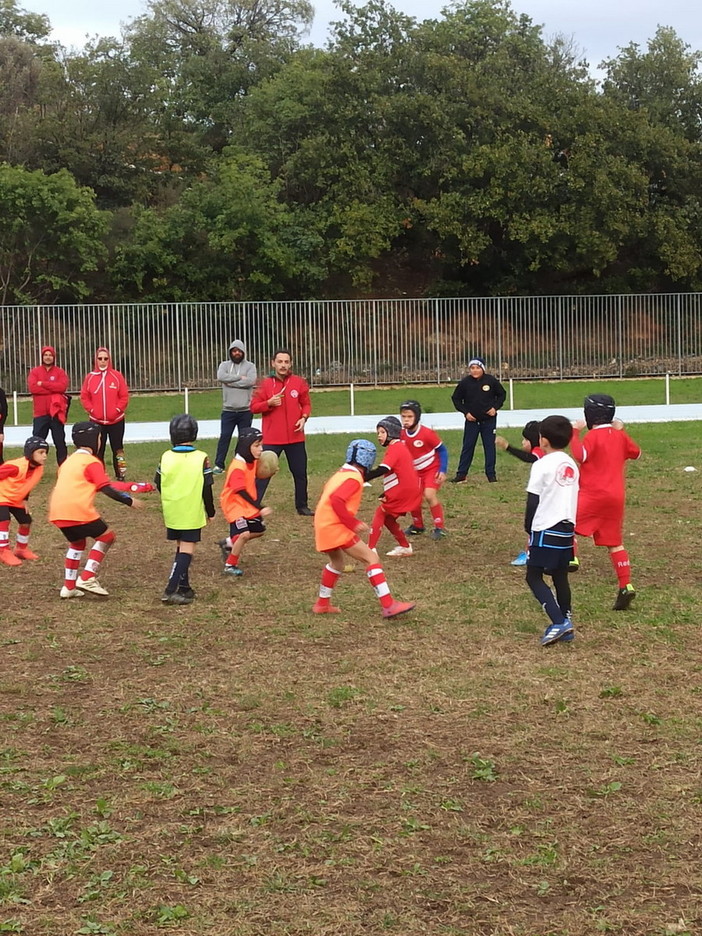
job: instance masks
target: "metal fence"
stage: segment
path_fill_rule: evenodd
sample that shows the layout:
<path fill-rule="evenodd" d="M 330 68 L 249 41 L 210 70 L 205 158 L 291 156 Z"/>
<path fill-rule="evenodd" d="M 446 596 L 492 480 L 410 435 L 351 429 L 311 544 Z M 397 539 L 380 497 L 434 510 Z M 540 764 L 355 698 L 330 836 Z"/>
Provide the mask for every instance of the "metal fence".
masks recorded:
<path fill-rule="evenodd" d="M 85 373 L 91 368 L 96 347 L 105 344 L 134 392 L 214 388 L 216 368 L 234 337 L 245 341 L 249 356 L 263 372 L 275 348 L 290 348 L 296 370 L 314 386 L 449 383 L 461 378 L 471 357 L 480 356 L 501 379 L 624 377 L 670 373 L 678 375 L 702 373 L 701 294 L 679 294 L 505 298 L 479 298 L 230 303 L 195 303 L 0 307 L 0 384 L 8 391 L 25 392 L 27 371 L 40 362 L 39 348 L 46 344 L 57 348 L 57 362 L 70 374 L 72 390 L 77 390 Z"/>

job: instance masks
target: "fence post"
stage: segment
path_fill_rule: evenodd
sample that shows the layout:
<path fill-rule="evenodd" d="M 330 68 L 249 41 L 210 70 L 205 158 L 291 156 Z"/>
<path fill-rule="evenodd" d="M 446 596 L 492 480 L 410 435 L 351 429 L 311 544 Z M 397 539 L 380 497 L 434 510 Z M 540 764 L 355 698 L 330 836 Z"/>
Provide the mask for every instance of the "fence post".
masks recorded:
<path fill-rule="evenodd" d="M 187 415 L 189 412 L 189 388 L 186 386 L 184 389 L 184 411 Z"/>
<path fill-rule="evenodd" d="M 670 373 L 666 371 L 665 382 L 665 400 L 666 406 L 670 406 Z"/>
<path fill-rule="evenodd" d="M 355 399 L 354 386 L 353 382 L 349 384 L 350 396 L 350 415 L 355 417 Z"/>
<path fill-rule="evenodd" d="M 498 369 L 499 379 L 501 382 L 503 378 L 502 370 L 503 360 L 502 347 L 503 349 L 502 334 L 502 303 L 499 297 L 496 299 L 497 307 L 497 317 L 498 339 L 498 361 L 499 365 Z"/>
<path fill-rule="evenodd" d="M 378 353 L 377 318 L 377 304 L 375 300 L 373 300 L 372 311 L 373 309 L 373 359 L 374 381 L 374 386 L 378 388 Z"/>
<path fill-rule="evenodd" d="M 513 383 L 513 379 L 511 376 L 509 379 L 509 386 L 510 406 L 510 410 L 514 410 L 514 402 Z"/>
<path fill-rule="evenodd" d="M 439 304 L 439 299 L 434 299 L 435 319 L 435 345 L 436 361 L 437 385 L 441 385 L 441 369 L 440 346 L 440 327 Z"/>
<path fill-rule="evenodd" d="M 14 425 L 17 426 L 18 424 L 18 397 L 16 389 L 13 393 L 13 401 L 14 421 Z"/>
<path fill-rule="evenodd" d="M 180 303 L 176 303 L 175 307 L 176 335 L 176 344 L 178 349 L 177 364 L 177 376 L 178 390 L 182 391 L 182 358 L 183 350 L 182 343 L 180 339 Z"/>

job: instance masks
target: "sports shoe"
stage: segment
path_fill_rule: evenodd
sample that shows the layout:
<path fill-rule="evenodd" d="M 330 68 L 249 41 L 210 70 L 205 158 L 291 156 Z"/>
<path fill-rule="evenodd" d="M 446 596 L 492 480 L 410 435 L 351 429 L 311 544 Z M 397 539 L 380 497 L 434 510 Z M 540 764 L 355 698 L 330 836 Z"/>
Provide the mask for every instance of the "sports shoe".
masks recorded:
<path fill-rule="evenodd" d="M 454 478 L 450 479 L 450 483 L 456 484 L 467 483 L 467 478 L 466 476 L 462 476 L 456 475 Z"/>
<path fill-rule="evenodd" d="M 518 567 L 525 566 L 527 563 L 528 555 L 526 551 L 522 551 L 515 559 L 511 561 L 511 565 Z"/>
<path fill-rule="evenodd" d="M 430 538 L 435 541 L 439 541 L 444 538 L 448 537 L 448 532 L 442 527 L 434 527 L 431 534 Z"/>
<path fill-rule="evenodd" d="M 193 589 L 189 587 L 183 588 L 184 587 L 179 587 L 176 592 L 191 601 L 196 598 L 196 593 Z"/>
<path fill-rule="evenodd" d="M 244 574 L 243 570 L 239 566 L 231 565 L 225 565 L 223 570 L 223 574 L 236 577 L 241 576 Z"/>
<path fill-rule="evenodd" d="M 617 597 L 612 609 L 617 611 L 626 610 L 636 596 L 635 588 L 629 583 L 626 587 L 619 590 Z"/>
<path fill-rule="evenodd" d="M 312 517 L 310 516 L 314 516 L 314 511 L 309 508 L 310 507 L 305 506 L 297 509 L 298 515 Z"/>
<path fill-rule="evenodd" d="M 318 614 L 333 613 L 331 614 L 340 613 L 340 608 L 334 606 L 329 604 L 322 604 L 319 599 L 314 605 L 312 609 L 313 613 Z"/>
<path fill-rule="evenodd" d="M 22 547 L 21 546 L 17 546 L 14 551 L 14 555 L 21 560 L 38 560 L 40 557 L 30 549 L 26 546 Z"/>
<path fill-rule="evenodd" d="M 79 591 L 75 588 L 74 589 L 70 589 L 63 585 L 60 591 L 60 599 L 67 599 L 78 598 L 83 597 L 83 592 Z"/>
<path fill-rule="evenodd" d="M 559 624 L 551 624 L 546 630 L 541 640 L 541 646 L 547 646 L 564 639 L 573 632 L 573 625 L 570 619 L 567 618 Z"/>
<path fill-rule="evenodd" d="M 382 609 L 382 614 L 383 618 L 393 618 L 413 610 L 416 606 L 416 602 L 407 602 L 393 601 L 393 603 L 388 607 Z"/>
<path fill-rule="evenodd" d="M 191 604 L 193 599 L 177 592 L 172 593 L 164 593 L 161 599 L 163 604 L 172 605 L 177 605 L 181 606 Z"/>
<path fill-rule="evenodd" d="M 224 473 L 225 469 L 222 467 L 218 466 L 214 466 L 212 469 L 212 474 L 217 475 Z"/>
<path fill-rule="evenodd" d="M 226 562 L 231 552 L 231 547 L 227 543 L 227 538 L 216 541 L 221 551 L 223 561 Z"/>
<path fill-rule="evenodd" d="M 498 481 L 497 476 L 493 475 L 487 477 L 488 482 L 493 483 L 497 482 Z"/>
<path fill-rule="evenodd" d="M 579 557 L 575 556 L 569 563 L 568 569 L 570 573 L 579 571 L 580 567 L 580 562 Z"/>
<path fill-rule="evenodd" d="M 561 638 L 560 642 L 565 643 L 572 642 L 575 638 L 575 632 L 573 629 L 571 632 L 566 634 Z M 566 618 L 572 625 L 572 613 L 570 611 L 566 614 Z"/>
<path fill-rule="evenodd" d="M 425 533 L 425 527 L 419 527 L 413 524 L 412 523 L 409 527 L 404 530 L 405 535 L 410 536 L 416 536 Z"/>
<path fill-rule="evenodd" d="M 411 545 L 406 547 L 398 545 L 386 553 L 387 556 L 394 557 L 409 557 L 413 555 L 413 550 Z"/>
<path fill-rule="evenodd" d="M 94 576 L 86 580 L 83 580 L 79 577 L 76 582 L 76 588 L 82 591 L 99 596 L 108 597 L 109 593 L 98 581 Z"/>
<path fill-rule="evenodd" d="M 21 559 L 16 556 L 10 549 L 9 547 L 3 547 L 0 551 L 0 563 L 12 567 L 21 565 Z"/>

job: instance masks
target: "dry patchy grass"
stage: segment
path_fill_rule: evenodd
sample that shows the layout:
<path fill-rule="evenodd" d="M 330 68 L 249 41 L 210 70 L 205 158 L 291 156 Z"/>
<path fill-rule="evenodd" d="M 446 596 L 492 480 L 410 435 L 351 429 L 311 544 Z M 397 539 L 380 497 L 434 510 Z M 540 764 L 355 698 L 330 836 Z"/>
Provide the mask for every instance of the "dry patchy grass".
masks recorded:
<path fill-rule="evenodd" d="M 35 499 L 37 563 L 0 571 L 3 652 L 0 673 L 0 795 L 4 849 L 0 862 L 0 931 L 46 936 L 180 932 L 234 936 L 352 936 L 384 933 L 477 936 L 657 936 L 700 932 L 699 826 L 701 817 L 699 612 L 700 475 L 681 472 L 692 461 L 689 426 L 636 428 L 647 457 L 631 470 L 627 531 L 639 597 L 625 615 L 610 611 L 617 586 L 606 554 L 582 543 L 583 569 L 573 580 L 577 640 L 545 650 L 537 643 L 546 621 L 510 560 L 520 550 L 525 466 L 502 456 L 499 485 L 488 485 L 478 472 L 468 486 L 445 489 L 450 538 L 438 544 L 421 540 L 412 559 L 385 562 L 396 596 L 418 600 L 417 612 L 394 622 L 383 621 L 362 570 L 345 576 L 337 589 L 342 615 L 322 619 L 310 615 L 322 562 L 314 552 L 309 520 L 294 516 L 285 468 L 273 484 L 269 533 L 246 554 L 242 580 L 223 579 L 215 539 L 225 533 L 222 519 L 206 531 L 191 575 L 199 599 L 186 609 L 163 607 L 159 601 L 170 562 L 155 494 L 141 514 L 101 500 L 118 538 L 101 577 L 112 593 L 109 600 L 58 601 L 64 542 L 42 519 L 48 482 Z M 340 459 L 345 440 L 319 437 L 310 441 L 314 492 Z M 160 446 L 131 449 L 133 476 L 150 477 Z"/>

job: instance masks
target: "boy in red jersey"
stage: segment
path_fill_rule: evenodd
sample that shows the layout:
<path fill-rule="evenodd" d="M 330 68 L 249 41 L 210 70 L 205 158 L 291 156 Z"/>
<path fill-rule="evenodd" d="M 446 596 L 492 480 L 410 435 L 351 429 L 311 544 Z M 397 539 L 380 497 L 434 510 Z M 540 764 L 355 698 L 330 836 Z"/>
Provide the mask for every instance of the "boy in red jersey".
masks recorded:
<path fill-rule="evenodd" d="M 358 534 L 367 529 L 367 525 L 358 519 L 356 513 L 361 502 L 364 482 L 373 465 L 376 455 L 375 445 L 367 440 L 357 439 L 348 444 L 346 462 L 326 483 L 314 515 L 316 550 L 327 554 L 328 562 L 323 571 L 318 599 L 312 609 L 314 613 L 339 613 L 339 608 L 331 605 L 332 592 L 344 570 L 346 557 L 365 563 L 367 578 L 380 602 L 383 618 L 392 618 L 412 610 L 416 603 L 394 601 L 376 553 L 360 539 Z"/>
<path fill-rule="evenodd" d="M 95 495 L 100 491 L 119 503 L 136 508 L 143 508 L 143 502 L 113 487 L 97 454 L 100 446 L 100 426 L 89 422 L 80 422 L 73 425 L 72 437 L 76 450 L 60 467 L 56 483 L 50 498 L 49 521 L 59 528 L 70 545 L 66 554 L 64 583 L 59 596 L 64 599 L 79 597 L 86 592 L 101 596 L 109 594 L 96 577 L 106 553 L 115 539 L 115 535 L 107 526 L 94 505 Z M 78 571 L 88 538 L 95 540 L 83 570 L 79 576 Z"/>
<path fill-rule="evenodd" d="M 386 449 L 379 467 L 367 473 L 366 481 L 379 477 L 383 478 L 383 495 L 372 520 L 368 544 L 369 548 L 375 550 L 384 525 L 399 544 L 386 554 L 392 557 L 410 557 L 413 551 L 405 534 L 397 522 L 397 518 L 407 513 L 414 514 L 421 506 L 421 490 L 419 478 L 414 468 L 413 460 L 409 450 L 400 440 L 402 426 L 397 417 L 389 416 L 379 421 L 376 428 L 379 443 Z"/>
<path fill-rule="evenodd" d="M 444 525 L 443 509 L 438 499 L 438 491 L 445 481 L 448 465 L 448 451 L 437 434 L 430 428 L 420 425 L 421 415 L 421 406 L 417 400 L 407 400 L 400 405 L 400 415 L 403 427 L 401 435 L 401 439 L 411 453 L 415 470 L 419 476 L 422 493 L 432 515 L 434 525 L 431 538 L 435 540 L 439 540 L 448 535 Z M 404 531 L 408 535 L 421 535 L 425 530 L 421 503 L 413 515 L 413 523 Z"/>
<path fill-rule="evenodd" d="M 626 610 L 636 595 L 631 579 L 630 558 L 623 544 L 623 523 L 625 500 L 625 461 L 639 459 L 641 452 L 639 446 L 623 431 L 621 422 L 614 426 L 615 402 L 610 395 L 592 394 L 585 399 L 584 407 L 585 419 L 574 422 L 571 444 L 572 455 L 580 466 L 580 489 L 575 530 L 578 536 L 591 536 L 595 545 L 607 547 L 620 587 L 612 610 Z M 581 441 L 580 433 L 586 424 L 589 431 Z"/>
<path fill-rule="evenodd" d="M 234 456 L 227 471 L 220 499 L 221 508 L 230 526 L 230 535 L 228 545 L 232 546 L 224 567 L 224 573 L 233 576 L 241 576 L 243 572 L 239 565 L 240 556 L 244 547 L 250 540 L 263 536 L 266 530 L 263 519 L 272 513 L 270 508 L 262 506 L 257 496 L 256 477 L 257 462 L 263 450 L 262 441 L 262 432 L 257 428 L 252 427 L 242 429 L 239 435 Z"/>
<path fill-rule="evenodd" d="M 49 450 L 48 442 L 40 437 L 32 436 L 25 441 L 23 456 L 0 465 L 0 563 L 9 566 L 20 566 L 22 560 L 35 560 L 39 558 L 28 546 L 30 529 L 32 518 L 27 509 L 27 499 L 42 477 Z M 9 547 L 9 531 L 11 514 L 17 521 L 16 547 L 13 553 Z"/>

